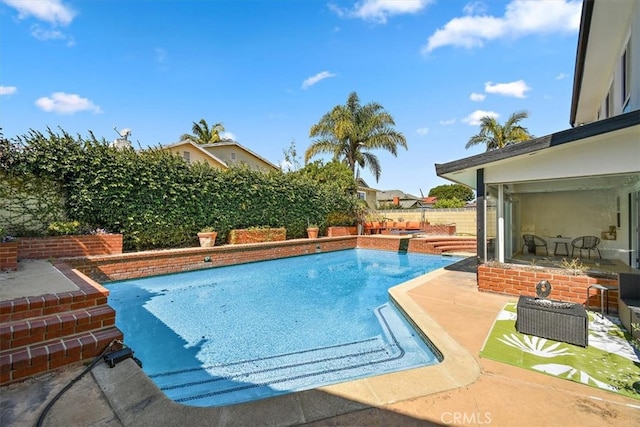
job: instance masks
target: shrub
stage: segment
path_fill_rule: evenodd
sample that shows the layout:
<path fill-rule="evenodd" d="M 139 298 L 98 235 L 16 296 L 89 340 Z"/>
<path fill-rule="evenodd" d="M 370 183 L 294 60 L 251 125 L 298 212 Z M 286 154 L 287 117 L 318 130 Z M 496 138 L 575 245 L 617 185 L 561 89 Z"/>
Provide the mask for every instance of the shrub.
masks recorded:
<path fill-rule="evenodd" d="M 264 172 L 241 166 L 222 171 L 201 163 L 189 165 L 179 156 L 156 147 L 137 151 L 132 149 L 116 150 L 105 140 L 97 140 L 91 133 L 88 138 L 73 137 L 65 132 L 57 134 L 50 130 L 46 133 L 32 131 L 18 138 L 19 143 L 8 146 L 11 152 L 7 176 L 31 176 L 37 181 L 50 183 L 58 189 L 60 196 L 59 211 L 29 229 L 45 233 L 50 223 L 58 223 L 51 232 L 71 232 L 69 222 L 76 221 L 88 229 L 100 228 L 123 234 L 124 250 L 136 250 L 197 245 L 197 232 L 207 225 L 218 231 L 218 238 L 224 242 L 230 229 L 262 226 L 286 228 L 288 238 L 305 238 L 307 222 L 323 223 L 331 212 L 349 215 L 357 211 L 356 198 L 350 190 L 351 180 L 319 179 L 323 165 L 315 165 L 312 173 L 284 173 L 280 171 Z M 329 176 L 342 176 L 342 169 L 332 163 Z M 34 195 L 37 203 L 42 196 Z"/>
<path fill-rule="evenodd" d="M 50 224 L 47 228 L 47 235 L 69 235 L 80 234 L 81 226 L 80 222 L 76 221 L 70 221 L 68 222 L 54 222 Z"/>

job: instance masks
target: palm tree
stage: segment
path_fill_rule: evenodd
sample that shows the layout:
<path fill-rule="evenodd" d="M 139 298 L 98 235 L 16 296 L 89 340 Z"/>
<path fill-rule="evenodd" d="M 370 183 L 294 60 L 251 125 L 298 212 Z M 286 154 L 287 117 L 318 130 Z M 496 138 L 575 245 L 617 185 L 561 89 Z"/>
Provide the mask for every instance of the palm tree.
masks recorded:
<path fill-rule="evenodd" d="M 224 132 L 225 129 L 222 123 L 216 123 L 210 128 L 205 119 L 201 119 L 198 123 L 193 122 L 192 130 L 193 134 L 183 134 L 180 138 L 181 141 L 185 140 L 189 140 L 199 144 L 204 144 L 215 143 L 221 141 L 220 132 Z"/>
<path fill-rule="evenodd" d="M 486 144 L 486 151 L 489 151 L 502 148 L 506 146 L 522 142 L 533 138 L 526 128 L 519 125 L 517 123 L 528 117 L 529 113 L 525 111 L 520 111 L 512 114 L 504 125 L 500 125 L 495 118 L 489 116 L 485 116 L 481 119 L 480 132 L 470 138 L 465 147 L 467 149 L 478 144 Z"/>
<path fill-rule="evenodd" d="M 403 134 L 393 129 L 395 123 L 391 115 L 387 113 L 380 104 L 373 102 L 361 106 L 358 95 L 354 92 L 349 95 L 346 105 L 337 105 L 329 112 L 324 115 L 317 124 L 313 125 L 310 130 L 310 137 L 318 137 L 305 152 L 305 162 L 317 154 L 326 153 L 332 153 L 334 160 L 343 161 L 351 170 L 355 177 L 356 166 L 363 168 L 367 166 L 378 181 L 381 173 L 381 167 L 377 157 L 368 151 L 375 149 L 384 149 L 396 156 L 398 145 L 407 149 L 406 139 Z"/>

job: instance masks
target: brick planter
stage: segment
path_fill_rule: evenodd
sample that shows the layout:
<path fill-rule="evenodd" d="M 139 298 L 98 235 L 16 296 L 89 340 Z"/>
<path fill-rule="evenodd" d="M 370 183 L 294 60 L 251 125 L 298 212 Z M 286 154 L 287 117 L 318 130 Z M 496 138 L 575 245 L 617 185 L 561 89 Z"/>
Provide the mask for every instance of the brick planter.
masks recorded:
<path fill-rule="evenodd" d="M 18 259 L 40 259 L 100 255 L 122 254 L 123 237 L 122 234 L 97 234 L 95 235 L 74 235 L 39 237 L 22 237 L 18 239 Z"/>
<path fill-rule="evenodd" d="M 567 301 L 582 304 L 587 303 L 587 287 L 597 284 L 618 286 L 617 274 L 591 276 L 587 274 L 574 275 L 568 274 L 566 270 L 561 268 L 554 268 L 532 267 L 509 264 L 495 265 L 483 264 L 478 266 L 477 277 L 479 290 L 517 296 L 523 295 L 531 297 L 536 297 L 536 284 L 543 279 L 547 281 L 553 286 L 549 299 Z M 617 309 L 617 292 L 608 292 L 609 307 Z M 589 306 L 600 306 L 599 293 L 589 295 Z"/>
<path fill-rule="evenodd" d="M 234 229 L 229 232 L 228 241 L 229 244 L 241 244 L 267 242 L 282 241 L 286 240 L 286 228 L 256 228 L 254 229 Z"/>
<path fill-rule="evenodd" d="M 327 237 L 337 237 L 353 235 L 357 235 L 357 226 L 331 226 L 327 228 Z"/>
<path fill-rule="evenodd" d="M 17 240 L 12 242 L 8 242 L 0 243 L 0 271 L 17 271 L 18 249 L 18 244 Z"/>

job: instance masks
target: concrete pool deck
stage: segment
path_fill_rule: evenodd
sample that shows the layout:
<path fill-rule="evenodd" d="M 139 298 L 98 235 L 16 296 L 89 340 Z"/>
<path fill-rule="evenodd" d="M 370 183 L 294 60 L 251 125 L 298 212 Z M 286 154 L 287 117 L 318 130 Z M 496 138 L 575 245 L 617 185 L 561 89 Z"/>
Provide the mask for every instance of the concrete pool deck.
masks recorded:
<path fill-rule="evenodd" d="M 177 404 L 165 398 L 130 358 L 111 369 L 101 363 L 69 389 L 55 404 L 44 419 L 44 426 L 72 425 L 77 426 L 218 425 L 341 425 L 345 426 L 394 425 L 584 425 L 636 425 L 640 416 L 640 402 L 583 385 L 480 358 L 478 354 L 497 314 L 507 301 L 515 301 L 514 297 L 478 292 L 475 273 L 440 270 L 392 289 L 392 295 L 444 354 L 446 360 L 439 365 L 380 376 L 225 408 L 196 408 Z M 81 365 L 0 388 L 0 423 L 4 426 L 35 425 L 42 411 L 58 392 L 85 369 Z M 29 283 L 42 285 L 49 292 L 59 277 L 39 270 L 38 275 L 31 275 Z M 13 276 L 13 288 L 26 277 Z M 8 297 L 2 293 L 6 281 L 0 281 L 0 299 Z"/>

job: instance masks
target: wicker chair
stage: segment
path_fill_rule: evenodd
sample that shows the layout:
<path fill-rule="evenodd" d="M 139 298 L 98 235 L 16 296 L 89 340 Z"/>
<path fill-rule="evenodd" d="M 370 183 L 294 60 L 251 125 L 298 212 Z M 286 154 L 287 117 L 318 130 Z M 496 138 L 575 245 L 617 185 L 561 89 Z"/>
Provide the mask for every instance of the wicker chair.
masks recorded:
<path fill-rule="evenodd" d="M 619 281 L 618 308 L 620 321 L 633 337 L 640 338 L 640 270 L 633 273 L 619 273 Z"/>
<path fill-rule="evenodd" d="M 538 247 L 544 247 L 546 255 L 548 255 L 548 251 L 547 244 L 545 240 L 537 236 L 530 234 L 524 234 L 523 237 L 524 243 L 522 248 L 522 252 L 524 255 L 524 248 L 527 247 L 529 253 L 536 255 Z"/>
<path fill-rule="evenodd" d="M 575 249 L 579 249 L 580 256 L 582 256 L 582 251 L 587 249 L 588 253 L 588 258 L 590 258 L 591 251 L 597 251 L 599 258 L 602 258 L 600 251 L 597 246 L 600 244 L 600 238 L 593 236 L 583 236 L 575 239 L 571 242 L 572 250 L 572 256 L 573 258 Z"/>

